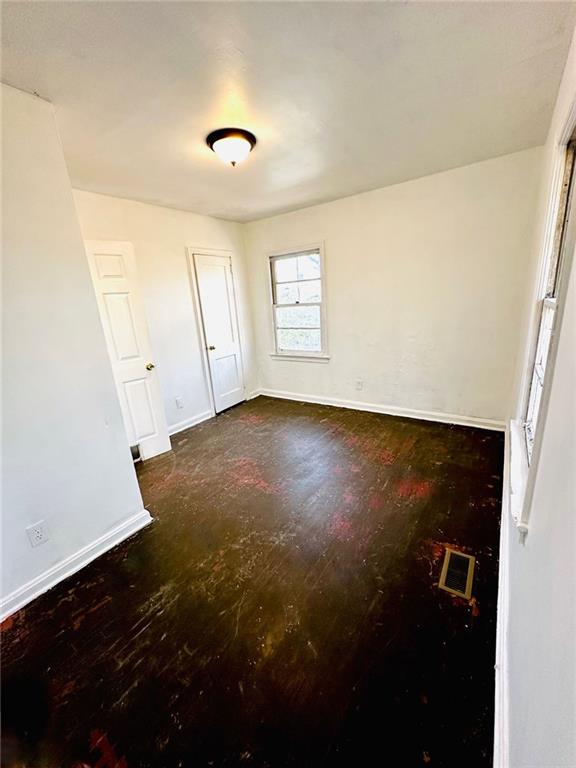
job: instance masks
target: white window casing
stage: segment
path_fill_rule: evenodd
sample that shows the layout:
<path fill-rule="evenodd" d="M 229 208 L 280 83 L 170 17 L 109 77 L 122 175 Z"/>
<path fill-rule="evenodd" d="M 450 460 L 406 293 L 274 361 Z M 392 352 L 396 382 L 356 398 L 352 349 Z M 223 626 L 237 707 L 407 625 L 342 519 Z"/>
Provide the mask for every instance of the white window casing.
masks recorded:
<path fill-rule="evenodd" d="M 275 348 L 272 357 L 303 360 L 327 360 L 325 305 L 325 283 L 323 249 L 321 244 L 270 255 L 269 260 L 273 326 Z"/>

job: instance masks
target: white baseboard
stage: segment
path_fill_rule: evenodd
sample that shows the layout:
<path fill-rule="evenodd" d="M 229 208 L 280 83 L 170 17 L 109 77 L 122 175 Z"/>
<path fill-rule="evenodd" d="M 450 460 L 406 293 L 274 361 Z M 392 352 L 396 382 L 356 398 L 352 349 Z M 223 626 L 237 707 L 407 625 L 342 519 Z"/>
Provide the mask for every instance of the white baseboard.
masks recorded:
<path fill-rule="evenodd" d="M 332 397 L 317 396 L 271 389 L 261 389 L 250 396 L 256 397 L 258 394 L 276 398 L 345 408 L 429 421 L 482 428 L 491 430 L 504 431 L 506 427 L 505 422 L 473 416 L 467 416 L 448 413 L 412 409 L 395 406 L 378 404 L 361 401 L 348 400 Z"/>
<path fill-rule="evenodd" d="M 60 582 L 78 571 L 95 559 L 153 521 L 147 509 L 143 509 L 77 552 L 49 569 L 13 592 L 0 601 L 0 622 Z"/>
<path fill-rule="evenodd" d="M 208 410 L 195 416 L 177 423 L 168 427 L 168 431 L 170 436 L 178 433 L 209 419 L 215 416 L 214 411 Z"/>
<path fill-rule="evenodd" d="M 509 544 L 511 533 L 510 484 L 510 433 L 507 428 L 506 434 L 503 482 L 503 492 L 499 556 L 499 574 L 497 608 L 495 675 L 495 707 L 493 768 L 509 768 L 509 695 L 508 642 L 509 602 Z"/>

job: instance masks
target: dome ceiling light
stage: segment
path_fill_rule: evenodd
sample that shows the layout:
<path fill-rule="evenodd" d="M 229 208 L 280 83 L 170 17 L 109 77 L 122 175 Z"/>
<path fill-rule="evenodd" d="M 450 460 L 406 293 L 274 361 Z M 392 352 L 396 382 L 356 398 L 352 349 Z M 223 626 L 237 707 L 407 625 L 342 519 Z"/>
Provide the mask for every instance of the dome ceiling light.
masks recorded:
<path fill-rule="evenodd" d="M 223 128 L 211 132 L 206 138 L 206 143 L 218 156 L 224 163 L 230 163 L 233 167 L 246 159 L 256 143 L 256 137 L 249 131 L 239 128 Z"/>

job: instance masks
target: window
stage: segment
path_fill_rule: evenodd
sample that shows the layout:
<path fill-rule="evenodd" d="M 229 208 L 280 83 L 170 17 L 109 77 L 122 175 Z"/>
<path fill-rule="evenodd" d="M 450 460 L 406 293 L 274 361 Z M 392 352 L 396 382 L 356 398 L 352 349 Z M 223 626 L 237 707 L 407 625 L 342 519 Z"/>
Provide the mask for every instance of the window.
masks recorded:
<path fill-rule="evenodd" d="M 274 256 L 270 257 L 276 353 L 280 354 L 304 356 L 322 356 L 325 352 L 323 311 L 321 248 L 315 248 L 298 252 Z"/>
<path fill-rule="evenodd" d="M 558 296 L 559 282 L 562 266 L 565 238 L 571 203 L 576 149 L 576 142 L 573 138 L 567 146 L 563 178 L 556 227 L 549 262 L 545 270 L 545 280 L 544 295 L 540 303 L 540 318 L 534 362 L 531 374 L 531 380 L 524 424 L 528 461 L 531 461 L 534 443 L 544 388 L 551 341 L 558 312 Z"/>

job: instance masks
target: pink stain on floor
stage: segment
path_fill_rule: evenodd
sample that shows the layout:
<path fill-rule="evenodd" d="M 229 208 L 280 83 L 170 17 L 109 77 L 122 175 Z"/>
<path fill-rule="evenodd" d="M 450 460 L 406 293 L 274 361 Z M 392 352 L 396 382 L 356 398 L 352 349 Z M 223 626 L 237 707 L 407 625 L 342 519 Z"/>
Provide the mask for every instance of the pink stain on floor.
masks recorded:
<path fill-rule="evenodd" d="M 369 497 L 368 502 L 368 506 L 369 510 L 374 512 L 380 510 L 382 506 L 383 500 L 381 494 L 377 493 L 372 493 Z"/>
<path fill-rule="evenodd" d="M 356 448 L 368 461 L 373 461 L 386 466 L 390 466 L 394 463 L 396 458 L 394 454 L 390 449 L 379 447 L 379 441 L 371 437 L 354 435 L 349 435 L 344 440 L 345 445 L 350 448 Z"/>
<path fill-rule="evenodd" d="M 243 423 L 251 425 L 258 425 L 265 422 L 265 418 L 257 414 L 242 414 L 238 420 Z"/>
<path fill-rule="evenodd" d="M 346 541 L 350 539 L 353 533 L 353 529 L 350 521 L 340 513 L 335 513 L 331 519 L 328 528 L 328 533 L 335 538 L 339 539 L 341 541 Z"/>
<path fill-rule="evenodd" d="M 343 493 L 342 498 L 344 503 L 350 505 L 348 504 L 352 504 L 356 501 L 356 497 L 355 495 L 350 488 L 346 488 Z"/>
<path fill-rule="evenodd" d="M 432 482 L 419 479 L 407 478 L 407 479 L 400 481 L 396 488 L 396 492 L 399 497 L 404 499 L 421 500 L 428 498 L 433 490 Z"/>
<path fill-rule="evenodd" d="M 361 467 L 356 464 L 348 464 L 346 465 L 336 464 L 332 470 L 335 475 L 340 476 L 344 476 L 350 473 L 357 474 L 361 472 Z"/>
<path fill-rule="evenodd" d="M 384 465 L 390 466 L 395 462 L 395 458 L 391 451 L 387 449 L 383 449 L 376 452 L 374 456 L 375 460 Z"/>
<path fill-rule="evenodd" d="M 277 483 L 270 483 L 264 479 L 261 469 L 253 459 L 247 458 L 241 458 L 234 461 L 232 470 L 230 472 L 230 477 L 237 486 L 242 487 L 255 488 L 267 493 L 277 494 L 279 490 Z"/>

